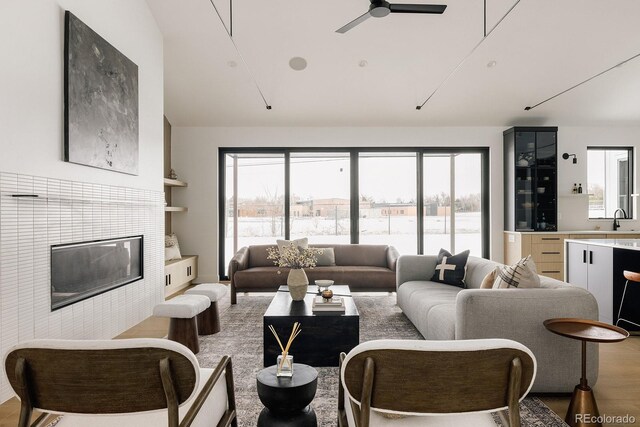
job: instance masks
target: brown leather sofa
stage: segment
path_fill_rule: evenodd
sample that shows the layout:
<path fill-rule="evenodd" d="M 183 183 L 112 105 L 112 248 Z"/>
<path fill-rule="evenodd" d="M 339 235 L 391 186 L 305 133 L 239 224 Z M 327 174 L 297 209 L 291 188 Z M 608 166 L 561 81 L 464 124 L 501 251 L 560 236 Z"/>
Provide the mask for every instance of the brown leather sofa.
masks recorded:
<path fill-rule="evenodd" d="M 338 284 L 347 284 L 352 291 L 377 291 L 392 292 L 396 290 L 396 263 L 399 253 L 393 246 L 381 245 L 347 244 L 320 244 L 309 246 L 316 248 L 334 248 L 336 266 L 321 266 L 310 269 L 305 269 L 310 285 L 317 279 L 332 279 Z M 267 259 L 267 248 L 277 245 L 255 245 L 241 248 L 234 256 L 230 262 L 229 269 L 229 275 L 231 282 L 231 303 L 236 304 L 236 292 L 273 292 L 286 283 L 289 269 L 276 267 L 272 260 Z"/>

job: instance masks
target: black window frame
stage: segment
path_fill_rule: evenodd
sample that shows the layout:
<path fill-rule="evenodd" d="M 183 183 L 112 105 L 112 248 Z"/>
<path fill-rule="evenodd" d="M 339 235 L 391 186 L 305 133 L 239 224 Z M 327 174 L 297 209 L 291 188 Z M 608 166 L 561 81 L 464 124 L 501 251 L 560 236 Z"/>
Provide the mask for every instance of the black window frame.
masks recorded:
<path fill-rule="evenodd" d="M 284 177 L 285 181 L 284 208 L 285 239 L 289 240 L 290 230 L 290 163 L 291 153 L 350 153 L 350 244 L 359 244 L 359 153 L 407 152 L 415 154 L 417 163 L 416 172 L 417 185 L 416 189 L 417 241 L 417 254 L 424 254 L 424 209 L 423 180 L 424 176 L 423 161 L 424 154 L 481 154 L 481 219 L 482 257 L 488 259 L 490 255 L 491 228 L 490 223 L 490 148 L 481 146 L 455 147 L 398 147 L 389 146 L 385 147 L 218 147 L 218 259 L 220 280 L 228 280 L 228 273 L 225 261 L 225 242 L 226 182 L 226 155 L 235 153 L 240 154 L 284 154 Z"/>
<path fill-rule="evenodd" d="M 627 151 L 628 165 L 627 177 L 628 181 L 628 211 L 626 211 L 627 219 L 634 219 L 633 205 L 634 183 L 634 146 L 587 146 L 587 179 L 584 191 L 588 193 L 589 175 L 588 152 L 590 151 Z M 613 217 L 591 217 L 588 208 L 587 215 L 587 220 L 613 220 Z"/>

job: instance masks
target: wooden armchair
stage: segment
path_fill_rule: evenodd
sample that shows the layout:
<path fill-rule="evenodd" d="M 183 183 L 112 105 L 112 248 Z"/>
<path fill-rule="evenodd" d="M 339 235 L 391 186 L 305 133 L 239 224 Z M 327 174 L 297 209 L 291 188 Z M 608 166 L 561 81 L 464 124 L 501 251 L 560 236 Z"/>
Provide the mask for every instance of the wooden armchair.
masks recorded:
<path fill-rule="evenodd" d="M 520 426 L 519 403 L 529 392 L 536 374 L 536 359 L 529 349 L 514 341 L 502 339 L 485 339 L 481 340 L 433 341 L 381 340 L 360 344 L 347 354 L 341 353 L 338 407 L 338 423 L 339 427 L 414 426 L 495 426 L 491 412 L 499 411 L 505 425 Z M 508 419 L 504 414 L 504 409 L 509 409 Z"/>
<path fill-rule="evenodd" d="M 231 358 L 224 356 L 215 369 L 201 368 L 194 354 L 184 346 L 172 341 L 160 339 L 130 339 L 124 340 L 77 341 L 73 340 L 34 340 L 14 346 L 6 355 L 5 366 L 9 382 L 22 403 L 18 427 L 28 427 L 33 409 L 64 415 L 56 427 L 85 426 L 152 427 L 167 426 L 171 427 L 230 426 L 237 427 Z"/>

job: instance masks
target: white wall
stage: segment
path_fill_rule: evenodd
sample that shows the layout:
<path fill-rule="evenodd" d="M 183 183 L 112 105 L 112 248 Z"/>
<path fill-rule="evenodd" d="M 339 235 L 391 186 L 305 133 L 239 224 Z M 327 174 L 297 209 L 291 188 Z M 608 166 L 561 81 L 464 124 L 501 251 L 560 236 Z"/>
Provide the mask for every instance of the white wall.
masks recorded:
<path fill-rule="evenodd" d="M 163 185 L 163 38 L 144 0 L 1 0 L 0 5 L 0 51 L 3 57 L 0 72 L 0 170 L 2 198 L 0 204 L 0 351 L 3 355 L 9 346 L 30 338 L 110 338 L 150 315 L 153 304 L 163 299 Z M 139 66 L 139 176 L 134 176 L 63 162 L 63 51 L 65 10 L 69 10 Z M 49 244 L 100 238 L 121 237 L 123 233 L 145 234 L 145 279 L 54 312 L 49 309 Z M 30 202 L 12 200 L 9 194 L 17 192 L 37 193 L 54 198 Z M 0 402 L 11 396 L 4 373 L 0 385 Z M 127 202 L 145 200 L 142 205 L 127 209 Z M 101 202 L 86 202 L 87 198 L 105 200 Z"/>
<path fill-rule="evenodd" d="M 179 235 L 182 251 L 200 255 L 199 281 L 216 280 L 218 272 L 218 202 L 217 175 L 218 147 L 241 147 L 296 146 L 319 147 L 348 146 L 481 146 L 490 147 L 490 188 L 491 258 L 498 261 L 503 260 L 503 197 L 502 134 L 506 127 L 408 128 L 311 128 L 294 127 L 190 128 L 172 127 L 172 163 L 181 178 L 189 182 L 189 188 L 174 192 L 174 204 L 189 207 L 189 213 L 173 215 L 173 230 Z M 558 189 L 560 193 L 568 193 L 574 182 L 582 182 L 586 187 L 586 146 L 591 145 L 627 145 L 636 147 L 636 154 L 640 148 L 640 127 L 616 128 L 591 128 L 559 127 L 559 155 L 566 151 L 578 154 L 578 164 L 574 165 L 569 161 L 559 160 Z M 599 224 L 604 230 L 611 227 L 610 221 L 588 221 L 587 198 L 560 197 L 558 207 L 561 217 L 560 230 L 578 230 L 593 229 Z M 637 220 L 622 222 L 622 230 L 640 227 Z M 639 189 L 637 177 L 635 188 Z"/>
<path fill-rule="evenodd" d="M 493 127 L 427 128 L 423 127 L 387 128 L 348 128 L 344 127 L 330 128 L 292 128 L 270 127 L 220 128 L 188 128 L 172 127 L 172 166 L 181 178 L 189 183 L 188 188 L 173 192 L 173 205 L 188 206 L 188 214 L 173 214 L 173 231 L 179 236 L 181 249 L 185 253 L 200 255 L 198 281 L 218 280 L 218 205 L 217 201 L 218 147 L 266 147 L 271 146 L 290 147 L 301 146 L 313 147 L 440 146 L 463 146 L 490 147 L 491 231 L 491 258 L 502 260 L 502 228 L 503 224 L 502 201 L 502 128 Z"/>
<path fill-rule="evenodd" d="M 162 191 L 163 139 L 163 43 L 162 36 L 144 0 L 1 0 L 0 5 L 0 51 L 3 55 L 0 70 L 0 171 L 13 172 L 64 179 L 81 179 L 86 182 L 92 182 Z M 139 66 L 139 176 L 134 176 L 63 162 L 63 74 L 64 10 L 69 10 Z"/>

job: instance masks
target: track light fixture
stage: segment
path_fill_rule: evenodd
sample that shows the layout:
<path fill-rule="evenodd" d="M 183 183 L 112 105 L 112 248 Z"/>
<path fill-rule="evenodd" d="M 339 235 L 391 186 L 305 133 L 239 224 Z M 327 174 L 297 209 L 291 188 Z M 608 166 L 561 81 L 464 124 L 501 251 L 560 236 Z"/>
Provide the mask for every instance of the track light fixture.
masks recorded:
<path fill-rule="evenodd" d="M 573 164 L 577 164 L 577 159 L 576 154 L 569 154 L 565 152 L 565 153 L 562 154 L 562 158 L 566 160 L 570 158 L 568 157 L 573 157 L 572 162 Z"/>

